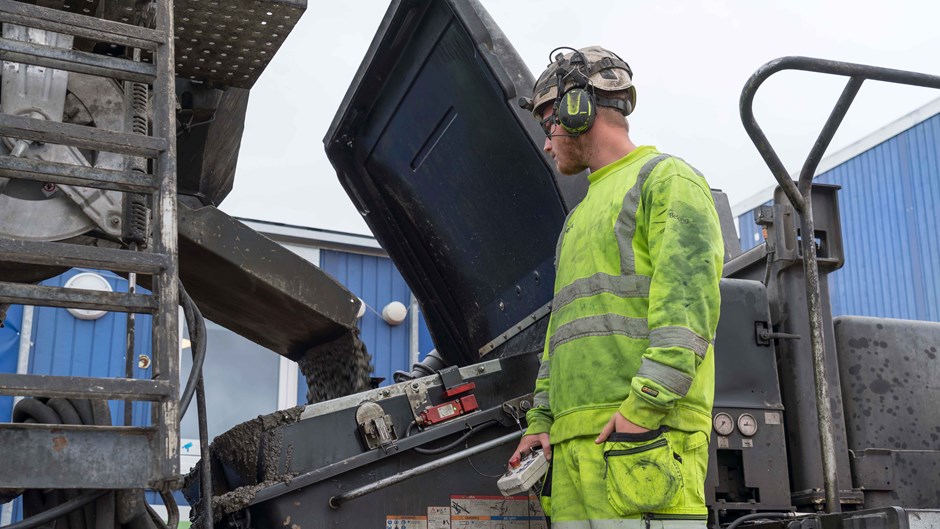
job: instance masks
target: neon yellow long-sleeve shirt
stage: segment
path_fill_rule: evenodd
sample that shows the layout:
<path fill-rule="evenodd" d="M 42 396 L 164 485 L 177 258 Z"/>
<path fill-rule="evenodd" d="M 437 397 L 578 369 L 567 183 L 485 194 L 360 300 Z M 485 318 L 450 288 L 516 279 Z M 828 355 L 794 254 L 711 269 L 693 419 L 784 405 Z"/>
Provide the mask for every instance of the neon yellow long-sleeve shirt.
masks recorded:
<path fill-rule="evenodd" d="M 654 147 L 644 146 L 589 176 L 590 184 L 586 197 L 568 216 L 556 250 L 557 270 L 551 316 L 532 408 L 527 414 L 528 434 L 549 432 L 554 444 L 577 436 L 598 434 L 616 409 L 632 422 L 651 430 L 663 425 L 689 432 L 710 430 L 714 388 L 713 343 L 720 306 L 719 283 L 724 254 L 719 222 L 710 190 L 703 176 L 682 160 L 659 153 Z"/>

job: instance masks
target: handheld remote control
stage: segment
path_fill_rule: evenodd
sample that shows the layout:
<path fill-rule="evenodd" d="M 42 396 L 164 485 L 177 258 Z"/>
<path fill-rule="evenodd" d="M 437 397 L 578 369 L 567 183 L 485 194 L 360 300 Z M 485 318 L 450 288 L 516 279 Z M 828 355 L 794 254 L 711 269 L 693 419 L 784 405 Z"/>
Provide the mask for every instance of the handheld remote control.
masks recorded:
<path fill-rule="evenodd" d="M 548 462 L 545 458 L 542 450 L 535 450 L 521 460 L 519 466 L 510 469 L 499 479 L 497 484 L 501 492 L 505 496 L 509 496 L 524 493 L 536 484 L 546 473 L 548 469 Z"/>

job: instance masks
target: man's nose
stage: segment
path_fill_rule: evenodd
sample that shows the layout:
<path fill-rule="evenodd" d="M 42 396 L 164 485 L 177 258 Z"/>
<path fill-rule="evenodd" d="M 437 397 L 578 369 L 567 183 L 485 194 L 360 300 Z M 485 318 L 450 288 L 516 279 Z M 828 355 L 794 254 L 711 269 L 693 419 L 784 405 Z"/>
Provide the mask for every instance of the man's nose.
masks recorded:
<path fill-rule="evenodd" d="M 551 138 L 547 137 L 546 136 L 543 146 L 543 151 L 546 152 L 550 152 L 552 148 Z"/>

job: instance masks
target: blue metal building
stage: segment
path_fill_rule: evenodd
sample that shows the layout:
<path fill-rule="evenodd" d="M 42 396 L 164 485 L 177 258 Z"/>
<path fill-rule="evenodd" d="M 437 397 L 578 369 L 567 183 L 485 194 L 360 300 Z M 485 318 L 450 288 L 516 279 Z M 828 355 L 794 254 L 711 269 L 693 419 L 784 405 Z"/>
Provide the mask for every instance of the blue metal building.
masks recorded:
<path fill-rule="evenodd" d="M 934 321 L 940 321 L 940 214 L 936 211 L 940 200 L 940 98 L 822 161 L 815 177 L 816 182 L 841 186 L 839 197 L 846 263 L 844 267 L 829 276 L 833 315 L 858 315 Z M 760 229 L 754 222 L 754 209 L 771 200 L 773 187 L 734 207 L 743 251 L 762 243 Z"/>

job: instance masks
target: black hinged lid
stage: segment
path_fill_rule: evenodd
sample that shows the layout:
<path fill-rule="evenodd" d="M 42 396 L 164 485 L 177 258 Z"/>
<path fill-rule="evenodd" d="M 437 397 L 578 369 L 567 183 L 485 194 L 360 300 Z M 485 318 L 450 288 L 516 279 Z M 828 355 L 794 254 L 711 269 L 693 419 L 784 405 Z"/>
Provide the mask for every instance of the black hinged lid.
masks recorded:
<path fill-rule="evenodd" d="M 482 348 L 550 302 L 554 280 L 553 257 L 557 237 L 568 208 L 583 196 L 587 180 L 566 178 L 560 191 L 549 159 L 540 151 L 544 137 L 536 121 L 516 103 L 520 96 L 529 96 L 535 80 L 510 44 L 477 1 L 462 0 L 401 0 L 393 2 L 323 142 L 341 182 L 381 244 L 389 253 L 421 303 L 433 340 L 444 358 L 459 365 L 479 361 Z"/>

